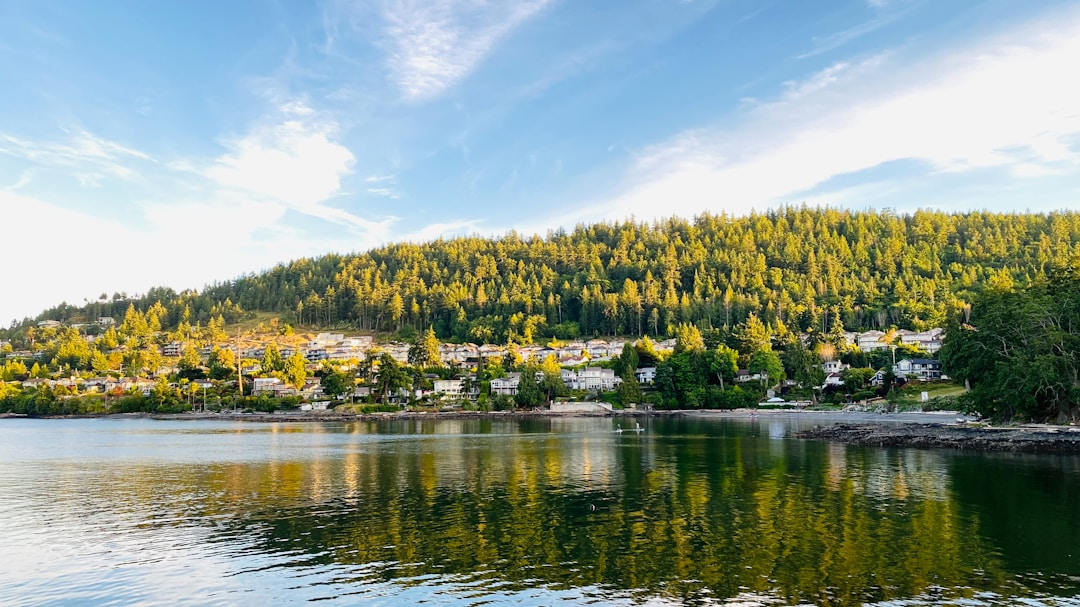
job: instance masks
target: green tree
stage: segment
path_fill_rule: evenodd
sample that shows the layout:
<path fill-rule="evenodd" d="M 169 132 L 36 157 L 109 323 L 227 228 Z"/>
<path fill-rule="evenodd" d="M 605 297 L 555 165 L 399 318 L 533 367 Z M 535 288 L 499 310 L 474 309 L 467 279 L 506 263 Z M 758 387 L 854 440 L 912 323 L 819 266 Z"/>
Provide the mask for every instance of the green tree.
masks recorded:
<path fill-rule="evenodd" d="M 233 377 L 237 374 L 235 356 L 231 350 L 227 349 L 223 349 L 215 346 L 211 351 L 208 361 L 210 379 L 220 380 Z"/>
<path fill-rule="evenodd" d="M 752 374 L 761 374 L 767 377 L 767 380 L 763 380 L 763 384 L 770 386 L 776 385 L 783 381 L 786 377 L 783 366 L 778 355 L 771 350 L 758 350 L 751 355 L 747 370 Z"/>
<path fill-rule="evenodd" d="M 721 390 L 732 383 L 737 372 L 738 368 L 737 363 L 738 353 L 733 349 L 723 344 L 719 344 L 714 349 L 710 350 L 706 353 L 706 363 L 710 371 L 718 382 Z"/>
<path fill-rule="evenodd" d="M 390 396 L 395 393 L 400 389 L 409 386 L 409 377 L 404 368 L 391 356 L 387 353 L 383 353 L 378 360 L 378 372 L 376 382 L 376 391 L 379 396 L 380 402 L 386 403 Z"/>
<path fill-rule="evenodd" d="M 522 368 L 517 393 L 514 397 L 514 402 L 520 407 L 534 407 L 538 406 L 543 402 L 544 394 L 536 378 L 537 368 L 531 365 L 526 365 Z"/>
<path fill-rule="evenodd" d="M 674 349 L 675 353 L 688 352 L 699 353 L 705 351 L 704 340 L 700 331 L 697 327 L 689 324 L 683 323 L 676 328 L 675 336 L 676 342 Z"/>
<path fill-rule="evenodd" d="M 299 390 L 304 386 L 307 377 L 306 360 L 303 354 L 297 350 L 283 363 L 283 371 L 286 382 Z"/>
<path fill-rule="evenodd" d="M 642 402 L 642 391 L 635 374 L 631 371 L 625 371 L 621 377 L 622 381 L 617 388 L 617 393 L 622 404 L 625 405 Z"/>
<path fill-rule="evenodd" d="M 189 344 L 183 348 L 178 364 L 179 375 L 184 378 L 193 379 L 203 376 L 200 357 L 197 350 Z"/>
<path fill-rule="evenodd" d="M 421 368 L 438 366 L 442 363 L 439 350 L 440 343 L 433 330 L 430 327 L 423 335 L 419 336 L 410 347 L 408 353 L 408 360 L 409 364 Z"/>
<path fill-rule="evenodd" d="M 268 373 L 279 372 L 283 370 L 285 361 L 276 345 L 272 342 L 266 345 L 261 363 L 262 372 Z"/>
<path fill-rule="evenodd" d="M 332 370 L 324 375 L 322 379 L 322 388 L 324 393 L 332 397 L 336 398 L 351 392 L 354 387 L 353 377 L 341 371 Z"/>
<path fill-rule="evenodd" d="M 766 351 L 771 350 L 771 344 L 767 328 L 765 326 L 756 314 L 751 313 L 744 323 L 737 325 L 734 331 L 738 345 L 739 353 L 752 355 L 759 351 Z"/>

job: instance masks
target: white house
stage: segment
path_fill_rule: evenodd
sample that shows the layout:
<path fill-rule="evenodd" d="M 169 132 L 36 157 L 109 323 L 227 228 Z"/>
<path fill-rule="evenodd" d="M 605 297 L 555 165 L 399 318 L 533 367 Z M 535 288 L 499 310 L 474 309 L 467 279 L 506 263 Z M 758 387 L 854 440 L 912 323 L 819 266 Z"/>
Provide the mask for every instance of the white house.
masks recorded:
<path fill-rule="evenodd" d="M 850 365 L 841 362 L 836 360 L 823 362 L 821 368 L 826 374 L 839 373 L 844 370 L 850 368 Z"/>
<path fill-rule="evenodd" d="M 615 375 L 614 370 L 595 367 L 588 367 L 578 372 L 572 377 L 568 376 L 564 377 L 564 381 L 569 378 L 568 384 L 571 389 L 601 392 L 609 392 L 615 390 L 622 381 L 622 379 Z"/>
<path fill-rule="evenodd" d="M 506 378 L 497 378 L 490 381 L 491 393 L 495 395 L 503 395 L 512 396 L 517 394 L 520 381 L 520 372 L 509 373 Z"/>
<path fill-rule="evenodd" d="M 867 352 L 888 348 L 888 344 L 884 340 L 885 333 L 877 330 L 873 330 L 859 334 L 857 340 L 857 344 L 860 350 Z"/>
<path fill-rule="evenodd" d="M 636 369 L 635 374 L 637 381 L 642 384 L 651 384 L 654 382 L 656 374 L 656 367 L 643 367 Z"/>
<path fill-rule="evenodd" d="M 826 376 L 823 386 L 823 388 L 833 386 L 842 386 L 844 382 L 839 372 L 829 372 Z"/>
<path fill-rule="evenodd" d="M 284 382 L 278 378 L 254 378 L 252 391 L 253 395 L 268 394 L 272 394 L 276 392 L 279 387 L 284 385 Z"/>
<path fill-rule="evenodd" d="M 319 333 L 314 339 L 309 342 L 308 347 L 312 349 L 324 347 L 337 344 L 345 339 L 344 334 L 336 333 Z"/>
<path fill-rule="evenodd" d="M 433 390 L 435 394 L 452 399 L 459 399 L 463 396 L 464 390 L 464 381 L 460 379 L 452 379 L 446 380 L 440 379 L 433 382 Z"/>

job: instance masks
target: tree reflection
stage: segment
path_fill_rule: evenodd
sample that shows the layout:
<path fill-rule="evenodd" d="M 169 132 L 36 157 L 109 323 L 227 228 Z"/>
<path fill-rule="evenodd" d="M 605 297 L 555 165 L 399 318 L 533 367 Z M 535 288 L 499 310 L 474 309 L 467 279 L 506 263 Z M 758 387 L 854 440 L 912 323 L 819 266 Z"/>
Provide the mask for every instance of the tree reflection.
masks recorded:
<path fill-rule="evenodd" d="M 790 604 L 853 605 L 922 595 L 932 588 L 962 596 L 981 590 L 1007 592 L 1018 566 L 998 551 L 1004 541 L 991 542 L 972 498 L 958 494 L 950 469 L 955 456 L 928 451 L 887 451 L 769 438 L 768 429 L 746 424 L 671 422 L 638 437 L 597 430 L 596 420 L 581 426 L 562 427 L 560 434 L 545 433 L 551 427 L 523 421 L 511 435 L 489 435 L 475 422 L 419 427 L 426 434 L 402 436 L 400 440 L 361 440 L 388 429 L 360 423 L 327 431 L 351 433 L 358 439 L 323 457 L 225 465 L 190 471 L 179 479 L 182 491 L 200 493 L 204 509 L 233 514 L 219 531 L 224 539 L 246 534 L 261 553 L 297 555 L 295 566 L 333 566 L 358 573 L 353 582 L 376 578 L 408 585 L 439 575 L 484 588 L 498 583 L 503 589 L 600 587 L 644 597 L 664 595 L 692 605 L 705 597 L 772 596 Z M 1051 525 L 1076 545 L 1076 510 L 1056 510 Z M 1009 501 L 1009 516 L 1022 516 L 1025 503 Z M 1075 505 L 1077 481 L 1069 481 L 1069 504 Z M 1076 565 L 1059 564 L 1061 572 L 1075 574 Z M 418 428 L 390 428 L 392 436 Z"/>

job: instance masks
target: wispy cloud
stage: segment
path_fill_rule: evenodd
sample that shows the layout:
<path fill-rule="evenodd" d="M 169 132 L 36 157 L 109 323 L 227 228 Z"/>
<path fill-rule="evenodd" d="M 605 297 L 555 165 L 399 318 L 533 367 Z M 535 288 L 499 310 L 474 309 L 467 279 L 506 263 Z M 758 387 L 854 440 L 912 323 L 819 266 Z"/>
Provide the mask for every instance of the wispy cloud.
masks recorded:
<path fill-rule="evenodd" d="M 488 2 L 473 0 L 388 0 L 382 5 L 389 65 L 395 82 L 407 100 L 421 101 L 437 96 L 469 74 L 490 52 L 495 45 L 509 33 L 549 4 L 551 0 L 528 0 L 516 2 Z"/>
<path fill-rule="evenodd" d="M 1074 12 L 1022 27 L 964 49 L 925 58 L 902 70 L 899 58 L 883 56 L 854 66 L 843 62 L 798 82 L 792 82 L 777 100 L 745 111 L 739 125 L 722 130 L 700 129 L 685 132 L 642 152 L 630 172 L 636 183 L 608 202 L 583 209 L 567 221 L 631 215 L 642 217 L 692 214 L 711 209 L 738 212 L 784 203 L 838 176 L 849 175 L 897 160 L 916 160 L 940 173 L 961 173 L 977 169 L 1007 171 L 1018 178 L 1080 171 L 1080 152 L 1074 147 L 1080 132 L 1080 90 L 1070 76 L 1080 58 L 1080 13 Z"/>
<path fill-rule="evenodd" d="M 796 56 L 796 59 L 804 59 L 820 55 L 837 49 L 851 42 L 881 29 L 891 24 L 904 15 L 907 11 L 901 10 L 891 10 L 880 13 L 877 17 L 837 32 L 812 39 L 812 47 Z M 885 3 L 881 3 L 877 8 L 885 8 Z"/>
<path fill-rule="evenodd" d="M 110 177 L 128 180 L 137 178 L 140 173 L 140 167 L 155 163 L 154 159 L 145 153 L 120 143 L 96 136 L 84 130 L 72 131 L 63 141 L 33 141 L 0 132 L 0 153 L 44 166 L 66 169 L 84 185 L 93 186 Z"/>

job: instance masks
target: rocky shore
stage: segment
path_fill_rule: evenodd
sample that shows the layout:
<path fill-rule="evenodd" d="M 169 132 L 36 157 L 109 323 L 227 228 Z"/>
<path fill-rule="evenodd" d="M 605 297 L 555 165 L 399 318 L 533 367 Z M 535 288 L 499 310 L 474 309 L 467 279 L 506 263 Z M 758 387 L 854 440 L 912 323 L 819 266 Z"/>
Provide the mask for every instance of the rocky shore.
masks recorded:
<path fill-rule="evenodd" d="M 1080 454 L 1080 428 L 1058 427 L 1012 427 L 1004 428 L 941 424 L 854 424 L 840 423 L 819 426 L 796 433 L 797 438 L 831 441 L 857 445 L 884 447 L 944 448 L 971 451 L 989 451 L 1057 454 Z"/>

